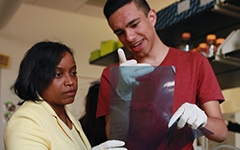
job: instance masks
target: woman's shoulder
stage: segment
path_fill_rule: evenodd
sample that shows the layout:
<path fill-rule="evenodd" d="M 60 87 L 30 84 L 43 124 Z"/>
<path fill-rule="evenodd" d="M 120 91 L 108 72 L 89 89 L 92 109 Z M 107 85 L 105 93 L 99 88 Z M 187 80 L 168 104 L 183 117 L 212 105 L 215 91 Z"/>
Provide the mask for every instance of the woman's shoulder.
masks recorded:
<path fill-rule="evenodd" d="M 34 116 L 36 117 L 40 115 L 38 114 L 42 114 L 44 113 L 43 109 L 45 109 L 41 106 L 41 102 L 27 101 L 26 101 L 15 111 L 17 112 L 14 112 L 11 118 L 33 118 Z"/>
<path fill-rule="evenodd" d="M 15 128 L 17 126 L 21 129 L 27 128 L 31 126 L 35 126 L 37 124 L 41 124 L 41 122 L 39 118 L 40 114 L 42 114 L 44 113 L 40 105 L 32 101 L 25 101 L 13 114 L 8 121 L 7 126 L 6 128 L 9 129 L 13 127 Z"/>

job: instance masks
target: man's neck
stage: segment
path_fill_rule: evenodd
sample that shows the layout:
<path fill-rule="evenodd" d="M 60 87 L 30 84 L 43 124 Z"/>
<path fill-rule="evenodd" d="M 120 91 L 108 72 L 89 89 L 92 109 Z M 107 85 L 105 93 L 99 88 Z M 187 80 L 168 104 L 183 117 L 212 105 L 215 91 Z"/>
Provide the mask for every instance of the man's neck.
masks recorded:
<path fill-rule="evenodd" d="M 153 48 L 149 54 L 143 57 L 134 57 L 138 62 L 139 63 L 147 63 L 153 66 L 159 66 L 163 61 L 168 53 L 169 49 L 169 47 L 168 47 L 160 41 L 159 45 L 155 46 L 155 48 Z"/>

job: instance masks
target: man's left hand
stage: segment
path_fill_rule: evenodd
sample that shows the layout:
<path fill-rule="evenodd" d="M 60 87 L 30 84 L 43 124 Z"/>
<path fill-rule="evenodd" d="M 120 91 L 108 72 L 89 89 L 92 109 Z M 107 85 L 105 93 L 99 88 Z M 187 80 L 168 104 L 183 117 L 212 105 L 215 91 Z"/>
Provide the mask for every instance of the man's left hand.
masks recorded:
<path fill-rule="evenodd" d="M 186 123 L 193 129 L 197 129 L 200 126 L 204 127 L 207 123 L 207 116 L 204 111 L 200 109 L 197 105 L 188 103 L 186 102 L 177 110 L 171 118 L 168 125 L 169 129 L 174 123 L 174 122 L 178 120 L 177 125 L 178 128 L 182 128 L 184 127 Z M 179 117 L 179 121 L 178 119 Z"/>

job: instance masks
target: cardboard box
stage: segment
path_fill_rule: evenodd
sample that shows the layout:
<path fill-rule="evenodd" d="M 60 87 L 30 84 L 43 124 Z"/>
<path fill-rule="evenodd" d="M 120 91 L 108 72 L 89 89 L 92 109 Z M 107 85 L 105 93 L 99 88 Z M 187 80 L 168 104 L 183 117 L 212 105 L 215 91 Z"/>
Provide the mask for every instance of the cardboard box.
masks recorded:
<path fill-rule="evenodd" d="M 90 62 L 95 60 L 99 58 L 100 56 L 100 49 L 99 49 L 92 51 L 90 55 Z"/>
<path fill-rule="evenodd" d="M 113 40 L 107 40 L 109 41 L 105 41 L 101 42 L 101 48 L 100 55 L 101 57 L 110 53 L 117 49 L 117 42 Z"/>

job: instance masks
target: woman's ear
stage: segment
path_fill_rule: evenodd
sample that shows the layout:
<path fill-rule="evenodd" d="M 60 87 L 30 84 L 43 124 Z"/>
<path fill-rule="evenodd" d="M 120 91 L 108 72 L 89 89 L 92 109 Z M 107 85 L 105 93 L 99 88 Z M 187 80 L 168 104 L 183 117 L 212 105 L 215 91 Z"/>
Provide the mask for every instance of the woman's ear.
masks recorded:
<path fill-rule="evenodd" d="M 153 9 L 151 9 L 148 13 L 148 18 L 152 25 L 153 26 L 155 26 L 157 17 L 156 14 L 155 10 Z"/>

